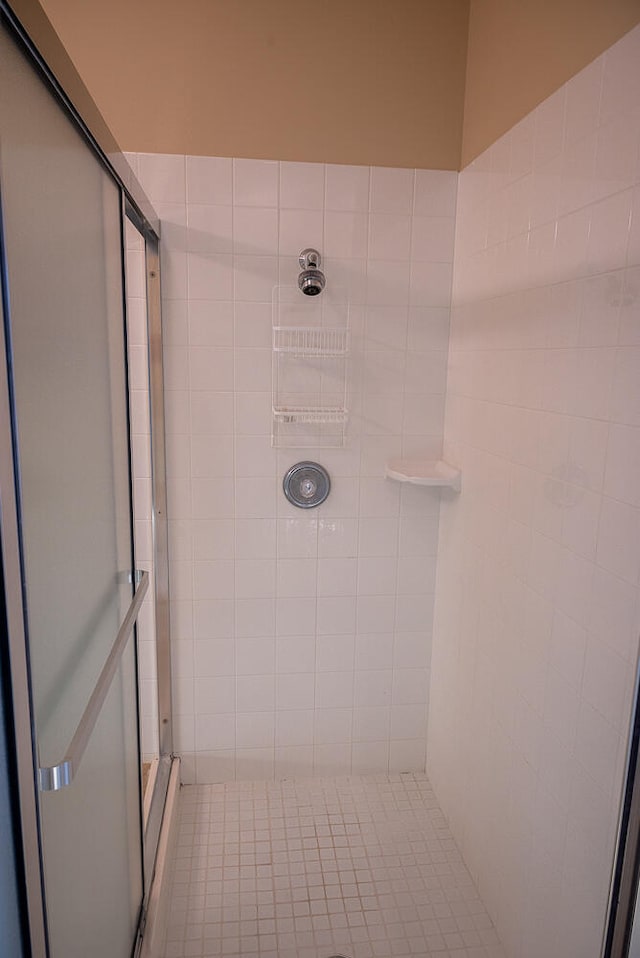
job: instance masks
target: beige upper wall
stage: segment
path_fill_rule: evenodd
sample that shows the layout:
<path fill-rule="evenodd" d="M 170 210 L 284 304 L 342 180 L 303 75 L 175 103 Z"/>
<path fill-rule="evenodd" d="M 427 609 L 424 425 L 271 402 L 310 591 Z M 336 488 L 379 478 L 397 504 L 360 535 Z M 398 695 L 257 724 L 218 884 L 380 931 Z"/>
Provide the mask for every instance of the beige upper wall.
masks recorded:
<path fill-rule="evenodd" d="M 39 26 L 41 4 L 123 150 L 455 169 L 463 167 L 545 98 L 640 21 L 640 0 L 317 0 L 313 7 L 289 0 L 54 0 L 13 0 L 19 14 Z"/>
<path fill-rule="evenodd" d="M 284 0 L 53 0 L 42 0 L 42 4 L 93 97 L 124 150 L 456 169 L 460 158 L 469 0 Z"/>
<path fill-rule="evenodd" d="M 471 0 L 461 167 L 465 166 L 513 125 L 640 21 L 640 0 Z"/>

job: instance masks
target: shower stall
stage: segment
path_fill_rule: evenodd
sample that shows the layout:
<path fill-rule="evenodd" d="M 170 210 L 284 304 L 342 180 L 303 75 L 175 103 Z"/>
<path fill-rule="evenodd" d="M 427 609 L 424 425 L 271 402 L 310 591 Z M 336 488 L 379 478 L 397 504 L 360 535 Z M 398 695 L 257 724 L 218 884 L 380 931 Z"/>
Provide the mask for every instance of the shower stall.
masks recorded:
<path fill-rule="evenodd" d="M 640 615 L 640 195 L 639 26 L 565 83 L 463 169 L 414 169 L 207 155 L 119 152 L 59 43 L 30 0 L 0 1 L 0 842 L 0 954 L 40 958 L 285 958 L 454 956 L 468 958 L 628 958 L 640 869 L 638 634 Z M 162 216 L 162 329 L 158 222 L 151 203 Z"/>
<path fill-rule="evenodd" d="M 98 120 L 90 133 L 7 5 L 0 5 L 0 260 L 2 315 L 0 377 L 0 485 L 2 520 L 4 718 L 11 747 L 8 757 L 16 858 L 25 868 L 17 871 L 16 888 L 27 955 L 65 958 L 87 954 L 126 958 L 140 950 L 172 764 L 168 615 L 168 579 L 158 225 L 149 202 L 117 157 Z"/>

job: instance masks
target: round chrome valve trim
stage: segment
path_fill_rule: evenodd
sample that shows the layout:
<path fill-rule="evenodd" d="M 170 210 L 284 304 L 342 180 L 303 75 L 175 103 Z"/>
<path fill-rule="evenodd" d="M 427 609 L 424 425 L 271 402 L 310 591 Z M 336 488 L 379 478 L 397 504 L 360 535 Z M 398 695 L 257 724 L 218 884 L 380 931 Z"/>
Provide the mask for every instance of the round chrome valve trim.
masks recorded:
<path fill-rule="evenodd" d="M 316 507 L 326 500 L 330 492 L 331 484 L 329 475 L 325 468 L 317 463 L 310 461 L 302 461 L 290 467 L 283 478 L 283 491 L 288 501 L 297 507 L 307 509 Z"/>

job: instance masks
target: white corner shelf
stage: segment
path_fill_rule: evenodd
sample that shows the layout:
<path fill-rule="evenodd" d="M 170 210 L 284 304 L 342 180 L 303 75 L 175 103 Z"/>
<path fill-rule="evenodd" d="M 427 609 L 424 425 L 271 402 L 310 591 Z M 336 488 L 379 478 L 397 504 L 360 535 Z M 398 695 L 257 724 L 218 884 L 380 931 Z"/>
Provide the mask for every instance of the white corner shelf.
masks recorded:
<path fill-rule="evenodd" d="M 386 466 L 385 476 L 396 481 L 417 485 L 434 487 L 449 488 L 459 493 L 461 489 L 461 471 L 443 460 L 430 460 L 417 458 L 397 459 L 389 460 Z"/>

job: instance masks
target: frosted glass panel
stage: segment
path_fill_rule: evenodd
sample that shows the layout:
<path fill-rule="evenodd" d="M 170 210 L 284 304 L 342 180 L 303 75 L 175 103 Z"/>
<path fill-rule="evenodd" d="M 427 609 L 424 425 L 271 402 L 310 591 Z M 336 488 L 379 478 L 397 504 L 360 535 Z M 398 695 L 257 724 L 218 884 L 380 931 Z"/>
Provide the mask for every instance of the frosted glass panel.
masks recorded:
<path fill-rule="evenodd" d="M 0 34 L 0 177 L 8 278 L 15 417 L 17 426 L 28 636 L 40 766 L 56 764 L 63 758 L 131 601 L 131 515 L 123 310 L 120 192 L 5 33 Z M 41 796 L 45 885 L 52 958 L 129 958 L 141 899 L 139 775 L 134 651 L 132 639 L 72 786 Z"/>
<path fill-rule="evenodd" d="M 135 667 L 133 646 L 130 642 L 119 675 L 115 679 L 81 763 L 78 774 L 70 787 L 42 795 L 42 807 L 48 928 L 52 949 L 52 958 L 130 958 L 142 895 L 140 877 L 139 787 L 138 752 L 135 729 L 122 719 L 131 715 L 131 703 L 135 701 Z"/>

